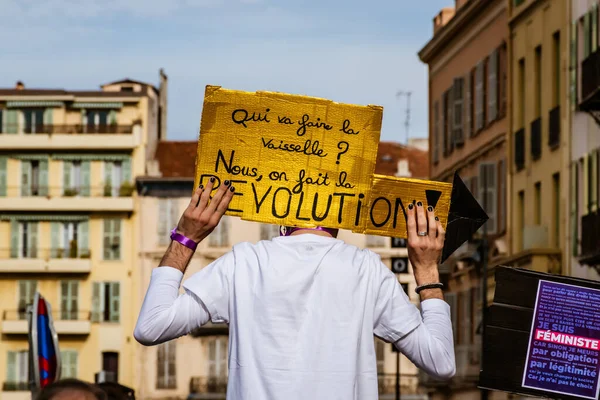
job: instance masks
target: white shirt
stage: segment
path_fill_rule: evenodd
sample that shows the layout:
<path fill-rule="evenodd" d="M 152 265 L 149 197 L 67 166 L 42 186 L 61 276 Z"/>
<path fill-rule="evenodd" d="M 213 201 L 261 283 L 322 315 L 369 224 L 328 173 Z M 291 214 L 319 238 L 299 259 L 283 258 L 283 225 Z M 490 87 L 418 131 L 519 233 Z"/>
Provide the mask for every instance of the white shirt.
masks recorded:
<path fill-rule="evenodd" d="M 335 400 L 369 400 L 378 398 L 378 382 L 373 334 L 396 345 L 413 363 L 434 377 L 445 379 L 454 375 L 455 365 L 452 328 L 449 305 L 438 298 L 421 302 L 422 313 L 412 304 L 394 275 L 375 253 L 349 245 L 338 239 L 309 234 L 303 234 L 254 243 L 239 243 L 229 252 L 186 280 L 183 285 L 186 293 L 178 295 L 183 274 L 178 269 L 163 267 L 154 269 L 151 280 L 134 333 L 136 340 L 145 345 L 155 345 L 184 335 L 210 321 L 229 324 L 229 371 L 227 400 Z"/>

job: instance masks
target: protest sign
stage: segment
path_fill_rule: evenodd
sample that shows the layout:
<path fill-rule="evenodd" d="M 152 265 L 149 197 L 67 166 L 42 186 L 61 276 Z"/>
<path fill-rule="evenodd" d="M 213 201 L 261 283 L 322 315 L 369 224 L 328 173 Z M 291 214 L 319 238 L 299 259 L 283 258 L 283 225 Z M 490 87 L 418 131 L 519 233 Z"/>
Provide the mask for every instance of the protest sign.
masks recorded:
<path fill-rule="evenodd" d="M 449 183 L 374 175 L 383 109 L 379 106 L 363 106 L 337 103 L 326 99 L 272 92 L 246 92 L 224 89 L 217 86 L 207 86 L 204 100 L 196 165 L 195 186 L 205 185 L 211 177 L 216 177 L 215 190 L 226 180 L 231 181 L 236 190 L 227 213 L 251 221 L 301 227 L 334 227 L 360 233 L 406 238 L 405 207 L 411 202 L 421 201 L 425 206 L 433 205 L 443 226 L 447 226 L 454 185 Z M 464 228 L 455 240 L 462 240 L 457 247 L 467 239 Z M 483 212 L 484 218 L 475 220 L 478 228 L 488 218 Z M 454 219 L 458 225 L 460 219 L 455 214 Z"/>
<path fill-rule="evenodd" d="M 480 387 L 530 395 L 566 399 L 597 399 L 599 394 L 598 377 L 600 366 L 600 284 L 592 281 L 499 266 L 496 272 L 496 288 L 494 302 L 489 311 L 483 341 L 483 363 L 480 379 Z"/>

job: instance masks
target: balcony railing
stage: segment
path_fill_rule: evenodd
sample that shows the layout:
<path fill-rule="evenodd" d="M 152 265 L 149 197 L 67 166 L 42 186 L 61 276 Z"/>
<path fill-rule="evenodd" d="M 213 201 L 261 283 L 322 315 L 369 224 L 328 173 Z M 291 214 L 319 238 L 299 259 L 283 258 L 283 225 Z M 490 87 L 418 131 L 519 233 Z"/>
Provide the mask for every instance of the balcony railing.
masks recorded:
<path fill-rule="evenodd" d="M 59 310 L 52 310 L 52 316 L 55 321 L 91 321 L 91 312 L 87 311 Z M 27 319 L 27 315 L 26 310 L 4 310 L 2 316 L 3 321 L 18 321 Z"/>
<path fill-rule="evenodd" d="M 0 259 L 41 259 L 45 260 L 64 259 L 89 259 L 91 255 L 89 248 L 80 248 L 73 246 L 67 249 L 63 248 L 48 248 L 42 249 L 36 246 L 30 246 L 28 247 L 6 248 L 0 248 Z"/>
<path fill-rule="evenodd" d="M 600 265 L 600 210 L 581 216 L 581 247 L 580 262 L 587 265 Z"/>
<path fill-rule="evenodd" d="M 192 377 L 190 380 L 190 386 L 189 390 L 191 394 L 201 394 L 218 393 L 225 394 L 227 390 L 227 377 Z"/>
<path fill-rule="evenodd" d="M 0 133 L 12 133 L 35 134 L 129 134 L 133 133 L 133 125 L 118 125 L 114 124 L 100 125 L 83 125 L 79 124 L 61 125 L 37 125 L 29 127 L 20 125 L 7 124 L 2 128 L 0 128 Z"/>
<path fill-rule="evenodd" d="M 596 50 L 583 60 L 581 68 L 582 69 L 581 78 L 581 94 L 580 109 L 587 111 L 600 110 L 600 98 L 599 94 L 600 84 L 600 50 Z"/>
<path fill-rule="evenodd" d="M 530 140 L 532 160 L 537 160 L 541 157 L 542 149 L 542 143 L 541 134 L 542 136 L 541 127 L 541 118 L 537 118 L 536 120 L 532 121 L 531 125 Z"/>
<path fill-rule="evenodd" d="M 515 132 L 514 140 L 515 146 L 515 164 L 517 171 L 523 169 L 525 165 L 525 132 L 524 128 L 523 128 Z"/>
<path fill-rule="evenodd" d="M 28 391 L 30 390 L 28 382 L 4 382 L 2 388 L 2 390 L 6 392 L 15 391 Z"/>
<path fill-rule="evenodd" d="M 559 147 L 560 143 L 560 132 L 561 128 L 560 123 L 561 123 L 560 116 L 560 105 L 558 105 L 549 112 L 549 129 L 548 146 L 552 149 Z"/>
<path fill-rule="evenodd" d="M 135 189 L 134 183 L 124 182 L 118 185 L 105 184 L 100 186 L 85 186 L 81 185 L 76 187 L 38 185 L 16 186 L 8 186 L 6 189 L 6 197 L 96 197 L 128 197 L 132 196 Z"/>

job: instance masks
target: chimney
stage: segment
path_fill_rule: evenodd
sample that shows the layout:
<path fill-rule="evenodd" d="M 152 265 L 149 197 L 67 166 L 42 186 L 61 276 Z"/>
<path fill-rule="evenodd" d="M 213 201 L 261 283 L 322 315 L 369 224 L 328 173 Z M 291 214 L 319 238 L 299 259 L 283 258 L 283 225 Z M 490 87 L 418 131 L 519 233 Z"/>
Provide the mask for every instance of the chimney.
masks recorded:
<path fill-rule="evenodd" d="M 16 90 L 24 90 L 25 88 L 25 86 L 23 82 L 21 81 L 17 81 L 15 87 Z"/>
<path fill-rule="evenodd" d="M 433 21 L 434 35 L 442 28 L 451 20 L 455 13 L 455 7 L 445 7 L 434 17 Z"/>
<path fill-rule="evenodd" d="M 160 72 L 159 98 L 159 129 L 158 140 L 166 140 L 167 134 L 167 105 L 168 83 L 168 78 L 163 69 L 161 67 Z"/>

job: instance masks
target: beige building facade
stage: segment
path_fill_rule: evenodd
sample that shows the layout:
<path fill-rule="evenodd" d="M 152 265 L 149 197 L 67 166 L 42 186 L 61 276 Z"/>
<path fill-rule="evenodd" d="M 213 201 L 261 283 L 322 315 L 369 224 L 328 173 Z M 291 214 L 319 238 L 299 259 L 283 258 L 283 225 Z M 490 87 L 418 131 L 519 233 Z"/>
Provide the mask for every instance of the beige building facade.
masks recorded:
<path fill-rule="evenodd" d="M 93 382 L 97 373 L 104 371 L 105 377 L 133 387 L 135 379 L 135 347 L 132 333 L 138 307 L 137 297 L 139 283 L 135 281 L 138 237 L 134 183 L 137 176 L 145 174 L 147 159 L 163 134 L 159 128 L 160 92 L 151 85 L 131 80 L 123 80 L 104 85 L 96 91 L 81 91 L 28 89 L 20 81 L 14 89 L 0 89 L 0 316 L 0 399 L 30 399 L 27 382 L 28 360 L 26 308 L 37 290 L 51 303 L 62 359 L 62 375 Z"/>
<path fill-rule="evenodd" d="M 138 345 L 136 395 L 142 399 L 192 398 L 201 399 L 225 399 L 227 380 L 228 332 L 227 326 L 207 324 L 192 334 L 158 346 L 146 347 Z M 176 225 L 181 214 L 187 205 L 193 188 L 194 163 L 197 146 L 197 142 L 160 142 L 154 160 L 149 167 L 149 175 L 137 179 L 137 186 L 139 209 L 139 223 L 137 227 L 140 253 L 139 279 L 141 283 L 137 295 L 141 302 L 149 282 L 152 269 L 157 267 L 169 243 L 169 232 Z M 260 240 L 268 240 L 279 235 L 278 226 L 244 221 L 238 218 L 226 216 L 205 242 L 201 243 L 186 273 L 184 280 L 230 250 L 233 244 L 245 241 L 254 243 Z M 419 297 L 414 292 L 415 285 L 407 258 L 406 246 L 403 240 L 374 236 L 364 236 L 342 230 L 339 237 L 347 243 L 371 249 L 380 254 L 384 263 L 398 271 L 398 278 L 416 305 Z M 427 169 L 427 152 L 391 143 L 381 143 L 379 149 L 378 172 L 382 173 L 425 178 Z M 374 338 L 380 374 L 380 399 L 394 399 L 395 387 L 396 353 L 392 352 L 392 346 Z M 401 385 L 403 397 L 422 398 L 418 390 L 418 371 L 408 360 L 401 357 Z"/>

